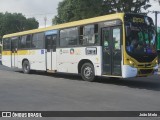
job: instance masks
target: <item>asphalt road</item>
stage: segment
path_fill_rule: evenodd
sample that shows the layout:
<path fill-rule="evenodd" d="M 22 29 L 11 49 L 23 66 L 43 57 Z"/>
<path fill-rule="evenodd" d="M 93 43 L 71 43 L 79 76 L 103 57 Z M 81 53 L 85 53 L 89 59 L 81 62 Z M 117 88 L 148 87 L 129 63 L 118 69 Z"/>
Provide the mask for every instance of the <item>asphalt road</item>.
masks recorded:
<path fill-rule="evenodd" d="M 75 75 L 57 74 L 48 74 L 41 72 L 36 73 L 27 75 L 22 73 L 21 71 L 11 69 L 0 65 L 0 111 L 160 111 L 160 76 L 153 76 L 145 78 L 120 79 L 116 80 L 107 78 L 100 78 L 102 77 L 97 78 L 96 82 L 90 82 L 82 81 L 80 76 Z M 49 118 L 52 120 L 75 120 L 75 118 Z M 93 118 L 76 118 L 79 120 L 93 120 Z M 138 120 L 145 119 L 151 120 L 160 119 L 156 118 L 138 118 Z M 123 120 L 134 119 L 136 118 L 123 118 Z M 103 120 L 108 120 L 108 118 L 101 118 Z M 95 118 L 94 118 L 96 120 L 100 118 Z M 113 118 L 109 118 L 112 120 Z"/>

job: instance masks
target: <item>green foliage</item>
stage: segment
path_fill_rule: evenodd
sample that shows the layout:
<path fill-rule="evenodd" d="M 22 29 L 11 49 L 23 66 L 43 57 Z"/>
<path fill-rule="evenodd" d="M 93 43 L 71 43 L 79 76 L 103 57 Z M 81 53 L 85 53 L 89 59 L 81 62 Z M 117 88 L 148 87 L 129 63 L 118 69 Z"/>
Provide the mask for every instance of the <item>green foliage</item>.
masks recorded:
<path fill-rule="evenodd" d="M 152 6 L 148 4 L 146 4 L 150 1 L 148 0 L 104 0 L 104 5 L 108 6 L 106 10 L 108 10 L 105 12 L 109 11 L 110 13 L 119 12 L 128 12 L 137 13 L 141 13 L 141 10 L 144 9 L 146 10 L 147 9 Z"/>
<path fill-rule="evenodd" d="M 28 19 L 20 13 L 13 13 L 13 14 L 6 12 L 7 13 L 2 14 L 4 13 L 0 13 L 0 36 L 2 37 L 3 35 L 13 33 L 27 30 L 34 29 L 38 28 L 39 25 L 38 20 L 37 22 L 35 18 L 28 18 Z"/>
<path fill-rule="evenodd" d="M 40 26 L 39 25 L 38 21 L 34 18 L 30 18 L 26 19 L 24 26 L 25 31 L 26 30 L 36 29 Z"/>
<path fill-rule="evenodd" d="M 101 9 L 102 4 L 101 4 L 103 0 L 65 0 L 61 2 L 60 2 L 58 6 L 58 14 L 53 20 L 53 24 L 56 24 L 68 22 L 72 21 L 79 20 L 83 19 L 97 16 L 101 14 L 102 8 Z"/>
<path fill-rule="evenodd" d="M 140 13 L 142 9 L 146 9 L 150 7 L 151 6 L 146 3 L 150 1 L 148 0 L 63 0 L 63 1 L 59 3 L 58 8 L 58 15 L 53 18 L 53 24 L 57 24 L 74 21 L 98 16 L 103 15 L 104 15 L 117 12 L 129 12 Z"/>

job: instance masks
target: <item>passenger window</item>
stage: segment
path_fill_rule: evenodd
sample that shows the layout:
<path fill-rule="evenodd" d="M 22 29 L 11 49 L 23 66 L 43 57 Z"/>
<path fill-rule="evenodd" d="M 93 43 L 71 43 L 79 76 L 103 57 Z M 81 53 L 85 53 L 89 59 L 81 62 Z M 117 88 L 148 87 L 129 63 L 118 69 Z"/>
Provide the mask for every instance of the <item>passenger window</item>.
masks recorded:
<path fill-rule="evenodd" d="M 28 48 L 32 47 L 31 46 L 31 43 L 32 35 L 24 35 L 26 36 L 22 36 L 19 42 L 19 48 L 23 49 Z"/>
<path fill-rule="evenodd" d="M 98 24 L 94 24 L 96 25 L 92 25 L 82 26 L 80 28 L 80 45 L 95 45 L 99 42 L 98 37 Z"/>
<path fill-rule="evenodd" d="M 26 48 L 30 48 L 31 47 L 31 43 L 32 37 L 31 35 L 27 35 L 26 38 Z"/>
<path fill-rule="evenodd" d="M 64 29 L 60 31 L 60 46 L 62 47 L 69 46 L 73 46 L 77 45 L 78 37 L 78 28 L 77 27 L 73 27 L 75 28 Z"/>
<path fill-rule="evenodd" d="M 10 50 L 11 47 L 10 38 L 5 38 L 7 39 L 3 39 L 3 50 L 5 51 L 6 50 Z"/>
<path fill-rule="evenodd" d="M 21 38 L 20 47 L 21 48 L 26 48 L 26 36 L 22 36 Z"/>
<path fill-rule="evenodd" d="M 19 37 L 12 37 L 11 40 L 11 48 L 15 48 L 14 49 L 16 48 L 17 50 L 18 46 Z"/>
<path fill-rule="evenodd" d="M 41 49 L 45 48 L 44 47 L 44 33 L 35 33 L 37 34 L 33 34 L 33 37 L 31 45 L 32 48 Z"/>

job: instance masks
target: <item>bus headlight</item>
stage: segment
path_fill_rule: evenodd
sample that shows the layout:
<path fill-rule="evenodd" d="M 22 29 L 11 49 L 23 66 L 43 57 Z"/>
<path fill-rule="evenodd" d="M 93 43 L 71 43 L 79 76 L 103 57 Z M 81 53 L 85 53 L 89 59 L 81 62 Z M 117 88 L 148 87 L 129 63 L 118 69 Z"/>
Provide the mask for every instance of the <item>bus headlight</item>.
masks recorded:
<path fill-rule="evenodd" d="M 158 64 L 158 60 L 156 60 L 156 64 Z"/>
<path fill-rule="evenodd" d="M 134 66 L 134 62 L 131 60 L 129 60 L 129 64 L 132 66 Z"/>

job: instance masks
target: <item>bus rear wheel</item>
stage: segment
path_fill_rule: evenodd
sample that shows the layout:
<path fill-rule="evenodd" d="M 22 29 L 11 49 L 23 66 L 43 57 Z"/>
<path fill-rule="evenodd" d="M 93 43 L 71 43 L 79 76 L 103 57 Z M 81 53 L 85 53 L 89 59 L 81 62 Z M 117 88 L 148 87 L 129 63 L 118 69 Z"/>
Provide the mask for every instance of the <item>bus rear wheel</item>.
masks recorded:
<path fill-rule="evenodd" d="M 29 74 L 30 72 L 30 65 L 28 60 L 26 60 L 23 62 L 22 69 L 23 67 L 23 71 L 25 74 Z"/>
<path fill-rule="evenodd" d="M 93 82 L 95 80 L 95 76 L 94 67 L 91 63 L 86 63 L 82 65 L 81 69 L 81 73 L 82 79 L 86 81 Z"/>

